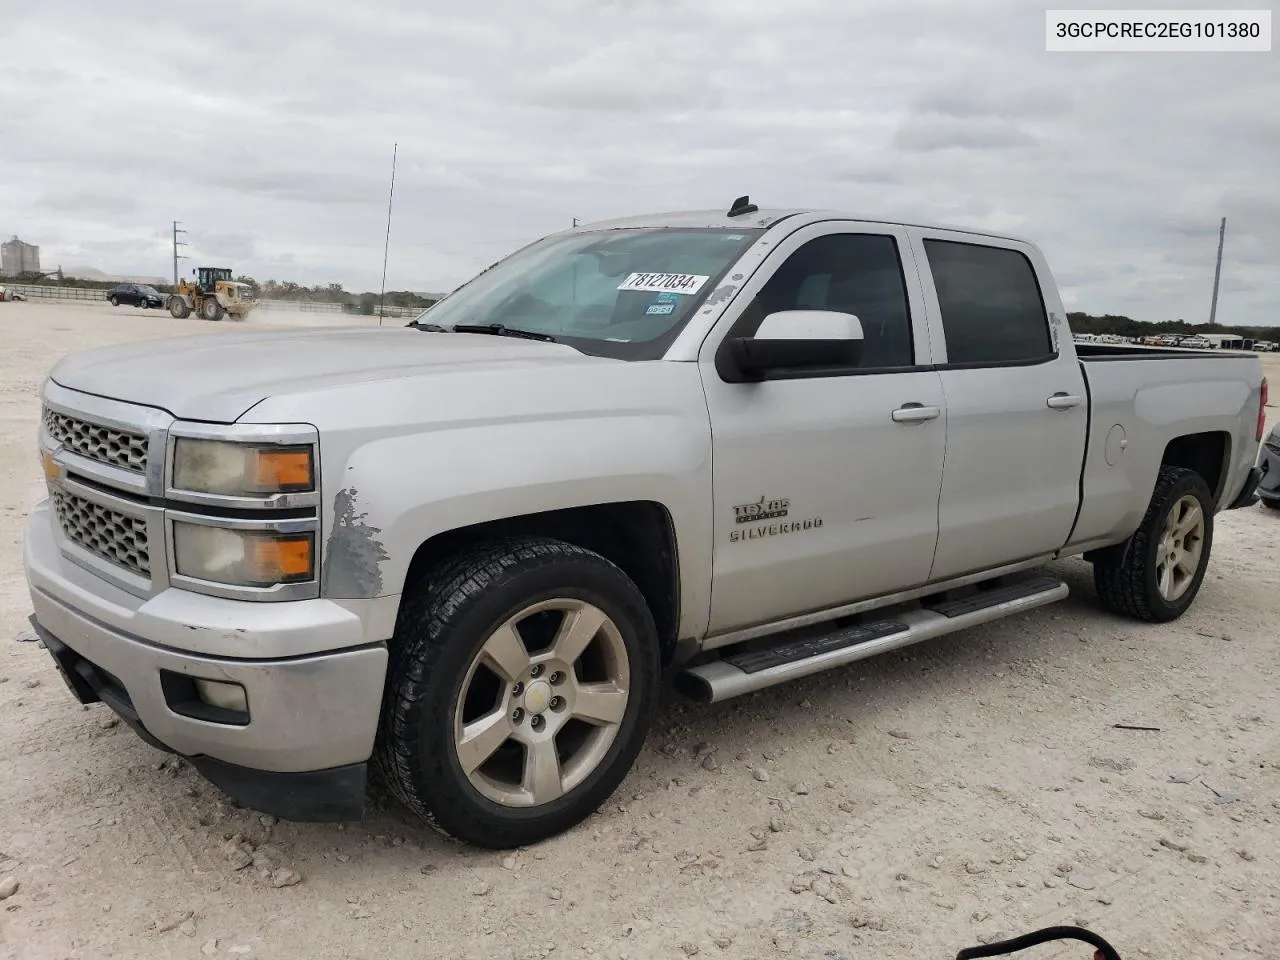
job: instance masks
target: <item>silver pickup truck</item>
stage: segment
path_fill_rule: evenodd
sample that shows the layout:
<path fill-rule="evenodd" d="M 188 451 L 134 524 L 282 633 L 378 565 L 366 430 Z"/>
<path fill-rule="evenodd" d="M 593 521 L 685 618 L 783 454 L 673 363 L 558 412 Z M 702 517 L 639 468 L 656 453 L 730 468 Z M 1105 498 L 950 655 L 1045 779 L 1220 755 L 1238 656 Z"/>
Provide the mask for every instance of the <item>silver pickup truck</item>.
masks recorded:
<path fill-rule="evenodd" d="M 104 701 L 152 745 L 178 753 L 243 805 L 300 821 L 359 818 L 370 769 L 412 810 L 455 838 L 497 848 L 529 843 L 567 829 L 594 811 L 622 781 L 643 745 L 664 668 L 692 698 L 713 702 L 1048 604 L 1067 595 L 1066 584 L 1034 568 L 1072 554 L 1092 562 L 1100 603 L 1122 615 L 1160 623 L 1182 615 L 1202 585 L 1217 511 L 1253 503 L 1266 388 L 1258 359 L 1249 354 L 1074 345 L 1049 267 L 1033 243 L 980 231 L 871 221 L 831 212 L 760 210 L 743 197 L 727 212 L 680 213 L 589 225 L 537 241 L 490 267 L 408 325 L 203 336 L 71 353 L 44 384 L 39 443 L 50 496 L 31 511 L 24 546 L 36 629 L 80 702 Z"/>

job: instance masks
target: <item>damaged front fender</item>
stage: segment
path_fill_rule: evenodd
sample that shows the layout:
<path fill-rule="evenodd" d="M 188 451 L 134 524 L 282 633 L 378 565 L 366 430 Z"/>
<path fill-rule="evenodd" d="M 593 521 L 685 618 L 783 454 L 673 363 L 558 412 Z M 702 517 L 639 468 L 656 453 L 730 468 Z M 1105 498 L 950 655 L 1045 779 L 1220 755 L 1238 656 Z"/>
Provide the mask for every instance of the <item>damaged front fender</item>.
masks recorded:
<path fill-rule="evenodd" d="M 334 598 L 373 598 L 381 595 L 383 588 L 382 565 L 389 557 L 381 538 L 381 529 L 367 523 L 368 514 L 359 510 L 358 491 L 353 487 L 346 487 L 335 495 L 332 508 L 333 521 L 324 552 L 321 587 L 322 595 Z"/>

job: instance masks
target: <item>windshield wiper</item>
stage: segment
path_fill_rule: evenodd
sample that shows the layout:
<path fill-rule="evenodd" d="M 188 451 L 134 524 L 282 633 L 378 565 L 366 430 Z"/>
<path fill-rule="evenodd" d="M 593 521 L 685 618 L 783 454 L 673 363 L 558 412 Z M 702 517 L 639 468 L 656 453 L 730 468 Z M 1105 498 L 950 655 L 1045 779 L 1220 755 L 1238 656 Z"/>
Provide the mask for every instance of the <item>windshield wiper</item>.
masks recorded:
<path fill-rule="evenodd" d="M 553 343 L 558 342 L 554 336 L 542 333 L 509 327 L 499 323 L 491 324 L 456 324 L 451 328 L 455 332 L 485 334 L 534 340 Z"/>
<path fill-rule="evenodd" d="M 430 323 L 425 323 L 415 320 L 405 325 L 408 327 L 430 332 L 448 332 L 448 329 L 438 324 Z"/>

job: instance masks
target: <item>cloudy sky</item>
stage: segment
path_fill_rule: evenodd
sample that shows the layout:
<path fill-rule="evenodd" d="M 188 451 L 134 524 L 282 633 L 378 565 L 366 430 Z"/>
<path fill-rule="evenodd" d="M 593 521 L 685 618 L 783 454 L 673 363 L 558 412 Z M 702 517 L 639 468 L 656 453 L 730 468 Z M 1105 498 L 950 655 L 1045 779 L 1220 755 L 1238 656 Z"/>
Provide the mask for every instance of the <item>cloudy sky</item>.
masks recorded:
<path fill-rule="evenodd" d="M 392 143 L 400 146 L 388 287 L 444 291 L 524 242 L 572 222 L 666 209 L 723 207 L 742 192 L 763 206 L 814 206 L 1015 231 L 1042 243 L 1072 309 L 1125 313 L 1143 320 L 1207 319 L 1219 217 L 1229 217 L 1219 319 L 1224 322 L 1280 324 L 1280 54 L 1046 54 L 1044 6 L 1030 2 L 931 0 L 347 0 L 0 0 L 0 231 L 42 245 L 42 262 L 164 276 L 171 270 L 168 222 L 183 221 L 194 257 L 258 277 L 376 289 L 380 278 Z M 1266 0 L 1239 0 L 1223 7 L 1267 7 Z"/>

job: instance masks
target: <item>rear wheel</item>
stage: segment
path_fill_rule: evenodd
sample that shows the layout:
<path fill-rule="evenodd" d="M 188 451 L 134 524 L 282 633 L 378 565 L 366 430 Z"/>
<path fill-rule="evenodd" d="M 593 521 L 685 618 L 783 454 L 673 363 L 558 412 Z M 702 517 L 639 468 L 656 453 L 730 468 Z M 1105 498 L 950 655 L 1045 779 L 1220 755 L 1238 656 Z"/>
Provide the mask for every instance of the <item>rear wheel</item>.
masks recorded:
<path fill-rule="evenodd" d="M 1260 502 L 1268 509 L 1280 511 L 1280 500 L 1264 497 L 1260 497 Z"/>
<path fill-rule="evenodd" d="M 222 320 L 224 311 L 222 307 L 216 299 L 211 296 L 207 296 L 202 301 L 200 305 L 200 314 L 203 320 L 216 322 Z"/>
<path fill-rule="evenodd" d="M 1149 507 L 1138 530 L 1126 542 L 1101 552 L 1094 560 L 1094 577 L 1100 600 L 1108 609 L 1149 622 L 1168 622 L 1181 616 L 1194 600 L 1200 588 L 1208 564 L 1212 543 L 1214 506 L 1211 492 L 1201 476 L 1186 468 L 1166 466 L 1160 470 Z"/>
<path fill-rule="evenodd" d="M 119 301 L 117 297 L 113 295 L 109 298 L 109 302 L 111 306 L 115 307 L 119 307 Z"/>
<path fill-rule="evenodd" d="M 549 538 L 518 538 L 485 545 L 451 562 L 407 597 L 396 631 L 375 761 L 375 771 L 405 805 L 450 836 L 485 847 L 506 848 L 533 843 L 569 829 L 595 811 L 623 780 L 640 750 L 652 716 L 660 668 L 656 628 L 637 586 L 616 566 L 598 554 Z"/>

